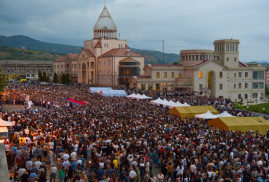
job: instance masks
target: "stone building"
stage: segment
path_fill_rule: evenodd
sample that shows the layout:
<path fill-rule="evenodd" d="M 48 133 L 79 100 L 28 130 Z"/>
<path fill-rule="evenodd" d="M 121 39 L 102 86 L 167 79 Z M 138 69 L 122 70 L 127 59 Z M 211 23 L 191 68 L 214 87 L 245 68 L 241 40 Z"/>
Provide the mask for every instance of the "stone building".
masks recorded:
<path fill-rule="evenodd" d="M 52 70 L 53 63 L 52 61 L 48 61 L 32 60 L 34 61 L 26 60 L 0 60 L 0 68 L 3 74 L 7 76 L 8 78 L 9 79 L 24 78 L 32 80 L 37 80 L 38 78 L 38 73 L 39 71 L 47 73 L 49 78 L 51 79 L 52 77 L 53 68 Z"/>
<path fill-rule="evenodd" d="M 239 40 L 229 39 L 222 40 L 218 40 L 214 41 L 214 50 L 204 50 L 200 49 L 194 50 L 182 50 L 180 53 L 180 63 L 175 65 L 168 64 L 164 65 L 146 65 L 144 68 L 144 75 L 131 78 L 131 88 L 162 90 L 177 90 L 186 89 L 199 92 L 204 92 L 213 96 L 230 98 L 235 101 L 252 102 L 256 102 L 262 100 L 265 95 L 264 91 L 265 75 L 265 68 L 258 64 L 245 64 L 239 61 Z"/>
<path fill-rule="evenodd" d="M 73 63 L 67 63 L 67 59 L 63 60 L 58 60 L 54 62 L 54 72 L 59 73 L 66 71 L 66 65 L 73 66 L 73 77 L 75 80 L 75 75 L 77 75 L 77 82 L 91 85 L 102 86 L 118 86 L 120 85 L 125 86 L 129 86 L 129 79 L 133 76 L 138 76 L 143 73 L 144 61 L 144 57 L 138 54 L 131 52 L 126 40 L 122 40 L 118 39 L 117 32 L 117 28 L 113 20 L 105 6 L 95 25 L 93 29 L 94 37 L 90 40 L 84 41 L 84 45 L 80 54 L 75 59 L 71 61 Z"/>

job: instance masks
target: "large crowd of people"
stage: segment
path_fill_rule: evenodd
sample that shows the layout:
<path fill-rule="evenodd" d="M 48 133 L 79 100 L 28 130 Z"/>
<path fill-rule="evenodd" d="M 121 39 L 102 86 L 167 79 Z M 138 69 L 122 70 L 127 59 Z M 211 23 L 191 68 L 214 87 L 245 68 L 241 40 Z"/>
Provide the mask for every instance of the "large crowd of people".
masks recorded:
<path fill-rule="evenodd" d="M 269 141 L 267 137 L 256 133 L 244 133 L 236 131 L 223 131 L 207 126 L 207 121 L 188 118 L 183 119 L 169 114 L 167 108 L 153 105 L 147 100 L 135 100 L 124 97 L 105 97 L 89 93 L 87 85 L 67 85 L 14 84 L 7 87 L 2 98 L 4 103 L 24 105 L 26 100 L 30 100 L 37 106 L 43 106 L 45 109 L 31 109 L 30 106 L 22 110 L 2 113 L 4 120 L 15 121 L 15 125 L 9 129 L 9 140 L 4 141 L 6 151 L 8 167 L 12 173 L 10 181 L 32 182 L 37 181 L 44 182 L 48 181 L 89 182 L 99 181 L 104 182 L 145 182 L 149 181 L 156 182 L 176 181 L 180 182 L 201 181 L 238 182 L 261 181 L 269 181 L 268 164 Z M 236 115 L 238 111 L 234 110 L 230 99 L 208 97 L 197 93 L 185 91 L 164 92 L 146 91 L 145 94 L 154 98 L 160 97 L 175 101 L 186 102 L 192 105 L 212 105 L 221 112 L 227 110 L 232 114 Z M 63 98 L 71 98 L 87 102 L 87 105 L 76 105 L 63 100 Z M 251 116 L 250 112 L 240 112 L 245 116 Z"/>

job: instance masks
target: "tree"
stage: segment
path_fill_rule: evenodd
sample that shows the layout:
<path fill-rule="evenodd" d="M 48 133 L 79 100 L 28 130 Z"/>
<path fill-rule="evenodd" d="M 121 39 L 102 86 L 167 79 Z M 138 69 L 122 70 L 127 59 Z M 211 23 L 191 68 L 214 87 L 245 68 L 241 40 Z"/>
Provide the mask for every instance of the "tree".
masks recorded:
<path fill-rule="evenodd" d="M 265 96 L 269 96 L 269 88 L 267 84 L 265 86 Z"/>
<path fill-rule="evenodd" d="M 54 73 L 53 79 L 53 83 L 57 83 L 58 81 L 58 77 L 57 73 Z"/>
<path fill-rule="evenodd" d="M 43 80 L 43 76 L 41 71 L 39 71 L 38 74 L 39 81 L 42 82 Z"/>
<path fill-rule="evenodd" d="M 0 69 L 0 93 L 4 91 L 4 89 L 8 84 L 6 78 L 2 73 Z"/>
<path fill-rule="evenodd" d="M 66 84 L 70 84 L 70 77 L 68 72 L 66 75 Z"/>
<path fill-rule="evenodd" d="M 46 72 L 43 72 L 42 79 L 43 77 L 43 81 L 48 82 L 49 80 L 48 76 Z"/>
<path fill-rule="evenodd" d="M 61 77 L 62 84 L 65 84 L 66 80 L 66 77 L 64 73 L 63 73 Z"/>

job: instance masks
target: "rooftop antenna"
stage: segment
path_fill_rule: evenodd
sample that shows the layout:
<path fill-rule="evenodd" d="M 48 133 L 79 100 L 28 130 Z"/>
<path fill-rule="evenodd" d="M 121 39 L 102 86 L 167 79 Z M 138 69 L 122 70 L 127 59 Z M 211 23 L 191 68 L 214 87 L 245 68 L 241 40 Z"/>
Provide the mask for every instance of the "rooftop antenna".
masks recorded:
<path fill-rule="evenodd" d="M 162 40 L 162 44 L 163 52 L 163 65 L 164 63 L 164 40 Z"/>

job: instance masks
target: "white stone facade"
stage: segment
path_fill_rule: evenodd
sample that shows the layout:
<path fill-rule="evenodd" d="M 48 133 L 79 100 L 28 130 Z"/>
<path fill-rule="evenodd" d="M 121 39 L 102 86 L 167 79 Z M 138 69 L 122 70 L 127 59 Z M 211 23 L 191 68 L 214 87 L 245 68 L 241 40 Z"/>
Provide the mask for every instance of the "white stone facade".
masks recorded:
<path fill-rule="evenodd" d="M 131 88 L 164 90 L 173 90 L 188 89 L 193 91 L 202 92 L 217 97 L 223 97 L 230 98 L 234 101 L 243 101 L 244 103 L 251 102 L 258 102 L 264 98 L 265 74 L 265 68 L 258 64 L 245 64 L 239 61 L 239 40 L 229 39 L 222 40 L 218 40 L 214 41 L 214 51 L 210 50 L 181 50 L 180 55 L 181 60 L 180 64 L 172 65 L 146 65 L 144 69 L 144 75 L 139 77 L 133 77 L 131 80 Z M 164 73 L 168 76 L 163 77 Z M 175 76 L 169 76 L 173 74 Z"/>

